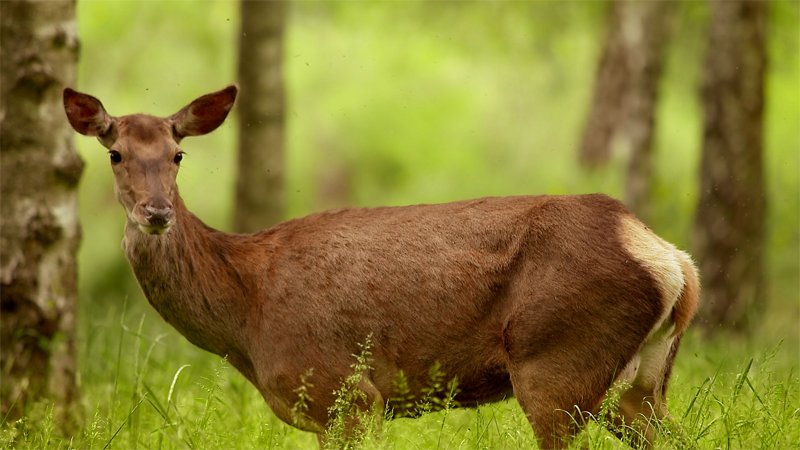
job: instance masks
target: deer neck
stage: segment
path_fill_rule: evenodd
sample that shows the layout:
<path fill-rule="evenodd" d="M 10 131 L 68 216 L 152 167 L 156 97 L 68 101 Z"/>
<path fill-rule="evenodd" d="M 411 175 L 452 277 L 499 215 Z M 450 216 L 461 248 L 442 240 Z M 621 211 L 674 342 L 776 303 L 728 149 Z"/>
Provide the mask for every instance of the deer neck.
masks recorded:
<path fill-rule="evenodd" d="M 249 286 L 245 283 L 249 277 L 226 256 L 235 245 L 237 236 L 221 232 L 208 227 L 186 208 L 178 195 L 172 202 L 177 221 L 167 234 L 159 235 L 146 235 L 129 218 L 126 224 L 123 248 L 144 295 L 158 313 L 192 343 L 206 350 L 228 358 L 231 363 L 247 376 L 251 366 L 244 337 L 249 325 L 248 318 L 253 317 L 251 305 L 247 305 Z"/>

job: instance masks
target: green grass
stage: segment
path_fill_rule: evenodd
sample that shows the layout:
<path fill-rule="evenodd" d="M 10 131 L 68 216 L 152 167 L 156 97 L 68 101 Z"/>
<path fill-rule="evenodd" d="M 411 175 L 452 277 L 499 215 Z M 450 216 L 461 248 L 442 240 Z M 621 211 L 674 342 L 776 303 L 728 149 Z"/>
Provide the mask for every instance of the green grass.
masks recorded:
<path fill-rule="evenodd" d="M 331 3 L 295 2 L 287 29 L 285 73 L 288 99 L 287 150 L 287 218 L 305 215 L 323 207 L 323 182 L 331 168 L 350 175 L 349 202 L 361 206 L 438 202 L 490 195 L 604 192 L 619 197 L 624 180 L 624 157 L 618 154 L 609 169 L 586 175 L 575 166 L 575 155 L 588 104 L 602 29 L 602 3 L 519 2 Z M 79 195 L 85 240 L 80 253 L 80 292 L 78 322 L 82 428 L 63 437 L 50 404 L 29 404 L 24 419 L 0 426 L 0 448 L 195 448 L 317 448 L 316 437 L 280 422 L 246 379 L 217 357 L 198 350 L 167 326 L 142 298 L 119 246 L 124 214 L 114 197 L 104 149 L 92 139 L 78 139 L 79 149 L 87 164 Z M 765 120 L 765 157 L 769 206 L 767 254 L 768 302 L 761 324 L 748 339 L 724 335 L 708 343 L 693 331 L 684 338 L 669 388 L 671 413 L 699 448 L 796 448 L 800 439 L 800 139 L 800 68 L 797 2 L 774 2 L 771 10 Z M 100 98 L 112 115 L 140 112 L 169 115 L 194 98 L 233 82 L 238 21 L 236 2 L 81 2 L 77 3 L 82 50 L 77 87 Z M 704 4 L 684 3 L 668 57 L 658 112 L 656 189 L 650 226 L 666 239 L 687 249 L 695 207 L 701 138 L 701 112 L 697 94 L 704 46 Z M 367 435 L 364 447 L 403 449 L 534 449 L 533 433 L 516 401 L 510 400 L 472 410 L 448 410 L 380 424 L 381 441 Z M 229 231 L 235 175 L 235 110 L 229 122 L 209 136 L 183 141 L 187 153 L 178 180 L 188 207 L 211 226 Z M 591 424 L 575 445 L 597 449 L 625 447 L 601 427 Z M 674 442 L 665 439 L 658 446 L 676 449 Z"/>
<path fill-rule="evenodd" d="M 297 430 L 277 419 L 251 385 L 222 359 L 196 349 L 139 305 L 127 312 L 110 309 L 105 319 L 94 322 L 95 338 L 87 343 L 82 353 L 82 406 L 86 416 L 86 426 L 71 437 L 60 436 L 49 404 L 32 404 L 25 419 L 3 425 L 0 448 L 119 448 L 180 449 L 251 448 L 317 448 L 315 435 Z M 698 448 L 749 449 L 792 449 L 800 439 L 800 383 L 796 358 L 797 340 L 774 345 L 756 339 L 738 342 L 727 337 L 704 343 L 697 333 L 687 334 L 670 383 L 669 399 L 671 414 Z M 475 409 L 445 409 L 416 418 L 380 422 L 364 433 L 361 448 L 408 449 L 535 449 L 535 438 L 521 409 L 513 399 Z M 590 424 L 574 445 L 594 449 L 627 448 L 597 424 Z M 359 383 L 348 379 L 342 390 L 343 403 L 333 412 L 349 411 L 347 402 L 357 399 L 351 388 Z M 674 440 L 660 439 L 658 448 L 682 448 Z M 328 441 L 342 443 L 341 434 Z"/>

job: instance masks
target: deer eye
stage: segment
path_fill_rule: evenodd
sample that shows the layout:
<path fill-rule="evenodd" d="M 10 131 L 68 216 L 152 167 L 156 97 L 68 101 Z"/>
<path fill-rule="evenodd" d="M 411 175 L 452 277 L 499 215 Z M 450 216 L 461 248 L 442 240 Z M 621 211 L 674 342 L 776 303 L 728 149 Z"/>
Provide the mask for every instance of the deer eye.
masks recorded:
<path fill-rule="evenodd" d="M 178 152 L 174 157 L 174 163 L 176 164 L 180 164 L 181 160 L 182 162 L 183 152 Z"/>
<path fill-rule="evenodd" d="M 121 155 L 116 151 L 113 150 L 109 151 L 110 161 L 115 164 L 119 163 L 122 159 Z"/>

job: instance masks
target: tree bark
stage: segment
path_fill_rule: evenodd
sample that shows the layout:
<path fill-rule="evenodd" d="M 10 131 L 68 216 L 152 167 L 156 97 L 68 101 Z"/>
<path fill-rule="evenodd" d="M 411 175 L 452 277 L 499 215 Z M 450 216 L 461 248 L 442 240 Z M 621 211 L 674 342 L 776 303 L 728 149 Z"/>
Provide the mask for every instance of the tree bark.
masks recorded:
<path fill-rule="evenodd" d="M 579 162 L 583 167 L 592 169 L 607 164 L 610 160 L 614 138 L 623 120 L 623 103 L 629 77 L 626 44 L 623 30 L 624 2 L 612 1 L 609 6 L 608 27 L 604 47 L 597 71 L 593 97 L 587 122 L 579 151 Z"/>
<path fill-rule="evenodd" d="M 668 38 L 668 32 L 673 4 L 665 1 L 612 1 L 610 5 L 606 40 L 598 69 L 591 108 L 579 152 L 579 163 L 586 168 L 596 168 L 609 163 L 614 147 L 623 146 L 629 154 L 624 198 L 627 206 L 642 219 L 646 220 L 652 185 L 652 148 L 659 83 L 661 75 L 664 48 Z"/>
<path fill-rule="evenodd" d="M 76 296 L 76 255 L 80 238 L 76 188 L 84 165 L 75 148 L 72 131 L 64 114 L 62 94 L 63 87 L 73 84 L 78 51 L 78 43 L 74 1 L 0 1 L 0 149 L 0 183 L 2 187 L 2 201 L 0 205 L 0 302 L 2 306 L 0 352 L 2 356 L 2 413 L 12 419 L 19 416 L 31 402 L 45 397 L 54 402 L 60 425 L 67 425 L 76 395 L 76 347 L 74 339 Z"/>
<path fill-rule="evenodd" d="M 624 197 L 625 204 L 641 219 L 645 221 L 649 218 L 653 179 L 653 142 L 659 82 L 661 77 L 664 48 L 668 38 L 669 25 L 673 3 L 666 1 L 639 1 L 626 3 L 624 19 L 629 79 L 624 108 L 625 141 L 630 150 Z"/>
<path fill-rule="evenodd" d="M 283 219 L 285 198 L 283 170 L 284 164 L 283 148 L 284 144 L 285 100 L 282 71 L 283 40 L 287 3 L 282 1 L 241 1 L 241 34 L 239 44 L 239 63 L 238 68 L 241 93 L 238 105 L 239 119 L 239 159 L 234 227 L 237 232 L 252 232 L 274 225 Z"/>
<path fill-rule="evenodd" d="M 764 74 L 766 62 L 765 50 L 766 2 L 721 1 L 710 2 L 711 16 L 708 32 L 708 49 L 705 64 L 702 96 L 704 116 L 703 151 L 701 165 L 700 195 L 694 232 L 695 253 L 699 259 L 699 267 L 704 283 L 704 297 L 700 309 L 701 322 L 709 333 L 716 332 L 720 327 L 745 332 L 749 331 L 763 306 L 764 298 L 763 254 L 766 204 L 762 160 L 762 128 Z"/>

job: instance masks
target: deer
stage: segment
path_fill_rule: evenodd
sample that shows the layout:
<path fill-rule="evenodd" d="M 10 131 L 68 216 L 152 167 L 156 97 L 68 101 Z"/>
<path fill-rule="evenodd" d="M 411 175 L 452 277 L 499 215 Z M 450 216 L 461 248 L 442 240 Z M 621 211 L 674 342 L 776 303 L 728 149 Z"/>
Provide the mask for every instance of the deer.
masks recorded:
<path fill-rule="evenodd" d="M 183 155 L 182 138 L 207 134 L 220 127 L 233 107 L 240 88 L 234 84 L 200 97 L 167 118 L 143 114 L 109 116 L 99 99 L 66 87 L 62 95 L 67 119 L 77 133 L 95 138 L 108 150 L 116 197 L 126 212 L 123 249 L 144 296 L 161 317 L 194 345 L 225 358 L 254 385 L 277 417 L 292 426 L 317 434 L 322 446 L 337 388 L 352 370 L 352 360 L 368 337 L 371 343 L 369 363 L 356 387 L 362 395 L 358 410 L 374 407 L 382 411 L 394 394 L 393 380 L 404 375 L 412 394 L 421 392 L 434 365 L 458 383 L 457 405 L 470 407 L 516 397 L 541 448 L 565 448 L 610 394 L 611 387 L 621 385 L 612 428 L 619 437 L 631 431 L 640 445 L 651 446 L 662 421 L 672 421 L 666 403 L 667 386 L 682 336 L 696 312 L 700 287 L 692 257 L 656 235 L 617 200 L 603 194 L 490 197 L 437 204 L 331 210 L 293 219 L 252 234 L 223 233 L 206 225 L 186 208 L 175 181 Z M 299 419 L 293 410 L 303 374 L 312 374 L 305 393 L 310 399 Z"/>

